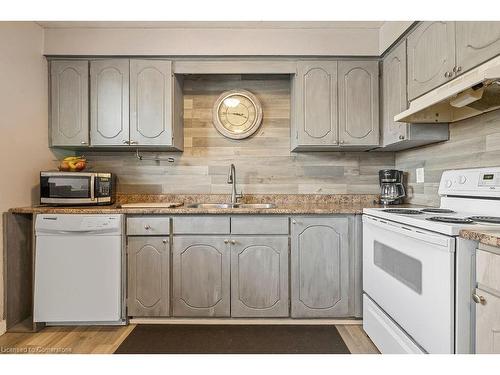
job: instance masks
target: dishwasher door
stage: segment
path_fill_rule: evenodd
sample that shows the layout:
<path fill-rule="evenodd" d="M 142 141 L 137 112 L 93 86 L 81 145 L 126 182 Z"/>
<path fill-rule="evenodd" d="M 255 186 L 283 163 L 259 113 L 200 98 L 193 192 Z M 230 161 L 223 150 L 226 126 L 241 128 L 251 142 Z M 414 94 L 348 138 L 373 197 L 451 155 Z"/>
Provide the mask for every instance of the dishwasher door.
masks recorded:
<path fill-rule="evenodd" d="M 36 245 L 34 299 L 34 322 L 68 324 L 120 324 L 123 320 L 123 298 L 124 292 L 122 283 L 123 263 L 123 232 L 121 215 L 38 215 L 36 229 Z"/>

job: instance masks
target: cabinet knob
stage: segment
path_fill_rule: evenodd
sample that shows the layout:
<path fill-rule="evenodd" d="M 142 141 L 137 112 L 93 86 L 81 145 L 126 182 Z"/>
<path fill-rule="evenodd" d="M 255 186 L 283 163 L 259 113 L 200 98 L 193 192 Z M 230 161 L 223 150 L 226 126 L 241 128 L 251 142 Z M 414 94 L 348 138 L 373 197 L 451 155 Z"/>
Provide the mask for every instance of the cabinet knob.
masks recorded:
<path fill-rule="evenodd" d="M 404 140 L 405 138 L 405 136 L 404 135 L 400 135 L 399 138 L 400 140 Z"/>
<path fill-rule="evenodd" d="M 229 243 L 229 240 L 228 239 L 224 239 L 224 243 L 227 244 Z"/>
<path fill-rule="evenodd" d="M 296 220 L 292 220 L 292 224 L 297 224 L 297 221 Z"/>
<path fill-rule="evenodd" d="M 453 73 L 451 72 L 445 72 L 444 75 L 447 79 L 448 78 L 452 77 Z"/>
<path fill-rule="evenodd" d="M 125 144 L 130 144 L 130 141 L 128 140 L 123 140 L 122 143 Z"/>
<path fill-rule="evenodd" d="M 462 69 L 461 65 L 460 67 L 459 65 L 456 70 L 458 72 L 460 72 Z"/>
<path fill-rule="evenodd" d="M 138 142 L 136 141 L 131 140 L 129 143 L 130 144 L 138 144 Z"/>
<path fill-rule="evenodd" d="M 474 293 L 472 296 L 473 301 L 477 304 L 480 304 L 485 305 L 486 303 L 486 299 L 484 297 Z"/>
<path fill-rule="evenodd" d="M 143 227 L 147 230 L 150 230 L 151 228 L 152 227 L 148 224 L 147 224 Z"/>
<path fill-rule="evenodd" d="M 344 140 L 342 140 L 338 143 L 343 144 L 345 143 Z"/>
<path fill-rule="evenodd" d="M 86 145 L 88 143 L 85 141 L 81 141 L 81 142 L 82 145 Z"/>
<path fill-rule="evenodd" d="M 162 241 L 165 245 L 167 243 L 167 239 L 163 239 Z"/>
<path fill-rule="evenodd" d="M 234 244 L 232 245 L 236 244 L 236 241 L 235 240 L 231 240 L 231 244 Z"/>

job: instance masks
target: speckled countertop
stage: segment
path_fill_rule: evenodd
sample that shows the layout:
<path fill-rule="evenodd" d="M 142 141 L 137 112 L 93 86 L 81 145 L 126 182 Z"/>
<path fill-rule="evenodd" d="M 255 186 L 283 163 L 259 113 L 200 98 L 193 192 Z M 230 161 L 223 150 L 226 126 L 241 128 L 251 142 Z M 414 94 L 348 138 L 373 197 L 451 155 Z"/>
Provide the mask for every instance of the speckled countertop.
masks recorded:
<path fill-rule="evenodd" d="M 129 214 L 167 214 L 172 215 L 181 214 L 272 214 L 276 215 L 299 214 L 361 214 L 364 208 L 381 206 L 376 203 L 379 195 L 369 194 L 323 194 L 319 195 L 307 194 L 293 194 L 289 195 L 279 194 L 245 195 L 241 203 L 276 203 L 276 208 L 261 209 L 255 208 L 189 208 L 188 205 L 194 203 L 224 203 L 230 200 L 228 195 L 214 194 L 175 195 L 171 194 L 123 194 L 117 196 L 116 204 L 108 206 L 87 206 L 57 207 L 39 206 L 12 208 L 8 212 L 23 214 L 54 213 L 52 214 L 93 214 L 97 213 L 102 214 L 120 213 Z M 183 202 L 182 206 L 174 208 L 151 207 L 143 208 L 130 207 L 122 208 L 121 205 L 127 203 L 151 203 L 154 202 Z"/>
<path fill-rule="evenodd" d="M 460 237 L 466 239 L 470 240 L 479 241 L 480 243 L 492 246 L 500 247 L 500 230 L 483 230 L 465 229 L 460 231 Z"/>

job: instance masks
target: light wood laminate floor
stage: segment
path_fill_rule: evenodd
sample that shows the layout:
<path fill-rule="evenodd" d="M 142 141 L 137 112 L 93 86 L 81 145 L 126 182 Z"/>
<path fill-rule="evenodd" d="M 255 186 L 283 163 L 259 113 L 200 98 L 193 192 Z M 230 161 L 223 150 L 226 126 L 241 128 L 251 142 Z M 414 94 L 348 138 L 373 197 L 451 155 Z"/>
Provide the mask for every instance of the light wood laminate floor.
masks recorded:
<path fill-rule="evenodd" d="M 0 354 L 32 354 L 49 353 L 72 354 L 87 354 L 94 353 L 109 354 L 113 353 L 135 327 L 135 323 L 127 326 L 113 327 L 90 326 L 86 327 L 47 327 L 36 333 L 6 333 L 0 337 Z M 362 325 L 335 325 L 352 354 L 362 354 L 378 353 L 376 348 L 362 329 Z"/>

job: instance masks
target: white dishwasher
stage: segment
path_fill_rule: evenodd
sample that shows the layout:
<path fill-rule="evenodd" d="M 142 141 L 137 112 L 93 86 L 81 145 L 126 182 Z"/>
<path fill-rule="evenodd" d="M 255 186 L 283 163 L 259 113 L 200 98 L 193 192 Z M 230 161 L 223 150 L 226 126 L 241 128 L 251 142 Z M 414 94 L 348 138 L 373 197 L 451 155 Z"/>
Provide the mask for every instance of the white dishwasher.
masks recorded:
<path fill-rule="evenodd" d="M 35 227 L 36 241 L 34 291 L 34 309 L 33 318 L 35 322 L 44 322 L 50 325 L 65 324 L 125 324 L 124 284 L 123 280 L 125 260 L 124 253 L 124 225 L 123 215 L 118 214 L 114 215 L 98 214 L 93 215 L 81 214 L 41 214 L 36 217 Z"/>

